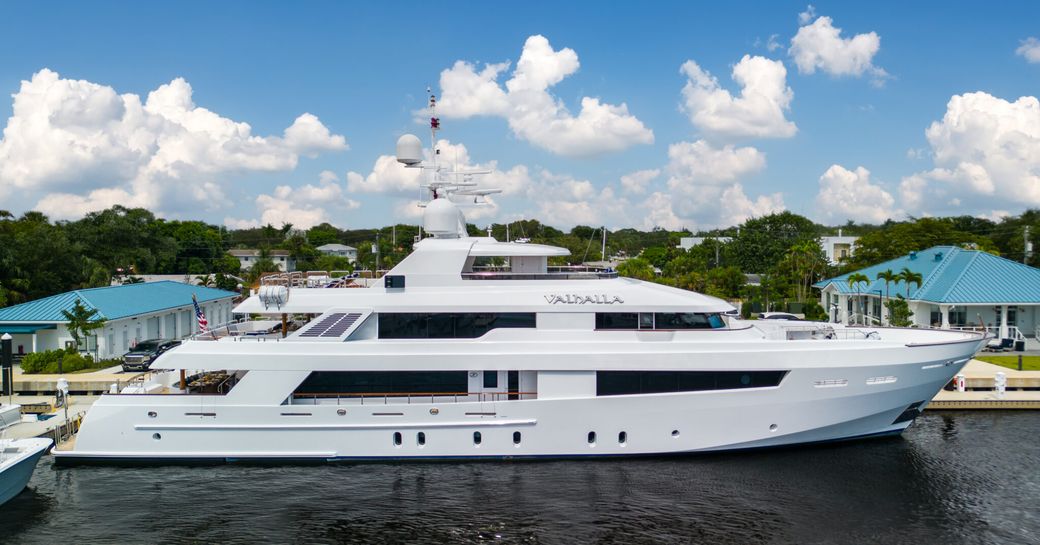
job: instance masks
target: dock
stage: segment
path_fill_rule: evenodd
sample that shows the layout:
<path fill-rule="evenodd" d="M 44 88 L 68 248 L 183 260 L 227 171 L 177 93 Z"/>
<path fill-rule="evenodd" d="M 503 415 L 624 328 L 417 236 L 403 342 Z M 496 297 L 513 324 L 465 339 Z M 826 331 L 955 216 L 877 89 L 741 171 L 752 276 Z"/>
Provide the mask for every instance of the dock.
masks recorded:
<path fill-rule="evenodd" d="M 977 410 L 992 409 L 1003 410 L 1040 409 L 1040 371 L 1020 371 L 972 359 L 960 373 L 965 375 L 966 392 L 941 390 L 928 405 L 926 410 Z M 1007 386 L 1002 398 L 994 388 L 994 380 L 997 372 L 1003 372 L 1007 380 Z"/>

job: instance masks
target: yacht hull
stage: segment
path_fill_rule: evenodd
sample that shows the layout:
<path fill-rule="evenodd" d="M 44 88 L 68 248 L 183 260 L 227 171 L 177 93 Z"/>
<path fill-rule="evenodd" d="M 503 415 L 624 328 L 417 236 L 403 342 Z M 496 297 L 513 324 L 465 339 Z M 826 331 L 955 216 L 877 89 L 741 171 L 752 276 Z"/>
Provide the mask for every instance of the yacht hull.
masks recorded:
<path fill-rule="evenodd" d="M 286 461 L 555 458 L 670 455 L 789 446 L 897 434 L 906 428 L 934 396 L 964 366 L 977 347 L 975 342 L 949 346 L 913 348 L 935 356 L 910 363 L 791 369 L 777 387 L 673 393 L 456 403 L 400 402 L 330 400 L 326 403 L 273 405 L 235 404 L 216 396 L 136 395 L 103 396 L 86 416 L 75 450 L 54 452 L 59 463 L 95 462 Z"/>

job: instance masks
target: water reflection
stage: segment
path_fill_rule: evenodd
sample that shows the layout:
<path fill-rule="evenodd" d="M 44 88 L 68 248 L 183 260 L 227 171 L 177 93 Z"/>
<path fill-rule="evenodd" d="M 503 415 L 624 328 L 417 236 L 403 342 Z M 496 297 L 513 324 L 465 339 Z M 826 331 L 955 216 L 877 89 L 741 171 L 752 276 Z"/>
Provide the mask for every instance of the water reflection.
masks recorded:
<path fill-rule="evenodd" d="M 807 448 L 640 460 L 432 464 L 352 464 L 317 466 L 236 466 L 135 468 L 89 467 L 54 470 L 49 459 L 42 461 L 33 480 L 34 491 L 18 517 L 0 517 L 0 534 L 20 544 L 51 543 L 68 538 L 70 527 L 87 542 L 159 542 L 428 543 L 823 543 L 846 542 L 925 543 L 1028 542 L 1040 528 L 1040 520 L 1028 508 L 1040 501 L 1040 458 L 1035 439 L 1040 430 L 1040 413 L 925 414 L 903 437 Z"/>

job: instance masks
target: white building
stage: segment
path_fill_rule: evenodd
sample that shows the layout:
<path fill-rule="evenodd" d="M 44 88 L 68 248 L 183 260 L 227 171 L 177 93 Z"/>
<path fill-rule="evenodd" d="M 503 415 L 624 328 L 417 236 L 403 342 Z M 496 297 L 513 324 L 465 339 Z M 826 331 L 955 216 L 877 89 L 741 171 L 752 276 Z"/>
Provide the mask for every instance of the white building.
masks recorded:
<path fill-rule="evenodd" d="M 271 250 L 267 252 L 269 258 L 278 268 L 281 272 L 290 272 L 296 270 L 296 264 L 289 251 L 285 250 Z M 250 269 L 257 261 L 261 259 L 261 250 L 257 249 L 234 249 L 227 252 L 239 260 L 241 269 L 246 270 Z"/>
<path fill-rule="evenodd" d="M 1040 269 L 1035 268 L 978 250 L 968 250 L 953 246 L 936 246 L 814 284 L 821 289 L 821 304 L 830 311 L 832 320 L 844 323 L 888 324 L 887 308 L 883 305 L 888 299 L 905 298 L 912 313 L 911 320 L 916 327 L 985 329 L 1003 339 L 1025 340 L 1040 334 Z M 920 275 L 921 283 L 901 281 L 885 283 L 877 274 L 889 271 L 900 273 L 905 270 Z M 858 273 L 868 277 L 868 282 L 849 283 L 849 276 Z"/>
<path fill-rule="evenodd" d="M 353 247 L 341 244 L 329 243 L 316 248 L 321 254 L 347 258 L 352 263 L 356 261 L 357 257 L 357 249 Z"/>
<path fill-rule="evenodd" d="M 95 346 L 101 359 L 116 358 L 126 353 L 131 345 L 146 339 L 180 339 L 197 332 L 197 322 L 192 302 L 192 294 L 196 296 L 211 329 L 232 320 L 232 302 L 239 294 L 232 292 L 169 281 L 155 282 L 76 290 L 0 309 L 0 333 L 10 333 L 13 338 L 13 351 L 18 354 L 63 348 L 73 341 L 61 310 L 71 310 L 78 299 L 85 308 L 98 310 L 98 316 L 106 319 L 104 326 L 94 331 L 83 348 L 93 353 Z"/>
<path fill-rule="evenodd" d="M 854 253 L 855 249 L 855 244 L 859 237 L 853 236 L 842 236 L 842 232 L 839 228 L 838 236 L 828 236 L 820 237 L 820 244 L 828 260 L 832 264 L 836 264 L 851 257 Z"/>

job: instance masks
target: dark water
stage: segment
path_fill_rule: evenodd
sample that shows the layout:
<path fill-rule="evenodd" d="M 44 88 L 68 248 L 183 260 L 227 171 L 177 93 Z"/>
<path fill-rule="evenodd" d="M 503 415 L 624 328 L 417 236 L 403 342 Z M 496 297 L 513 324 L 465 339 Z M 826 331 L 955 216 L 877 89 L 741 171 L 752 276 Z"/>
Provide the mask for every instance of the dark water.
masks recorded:
<path fill-rule="evenodd" d="M 1040 412 L 927 413 L 901 437 L 819 447 L 661 459 L 598 461 L 321 465 L 312 466 L 104 467 L 55 468 L 49 456 L 40 463 L 28 490 L 0 510 L 0 540 L 17 544 L 90 543 L 592 543 L 943 543 L 1040 543 Z"/>

